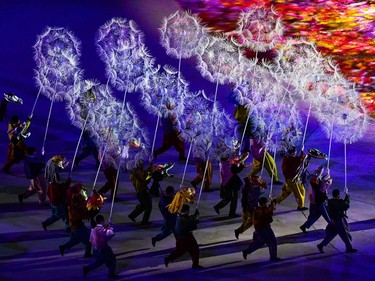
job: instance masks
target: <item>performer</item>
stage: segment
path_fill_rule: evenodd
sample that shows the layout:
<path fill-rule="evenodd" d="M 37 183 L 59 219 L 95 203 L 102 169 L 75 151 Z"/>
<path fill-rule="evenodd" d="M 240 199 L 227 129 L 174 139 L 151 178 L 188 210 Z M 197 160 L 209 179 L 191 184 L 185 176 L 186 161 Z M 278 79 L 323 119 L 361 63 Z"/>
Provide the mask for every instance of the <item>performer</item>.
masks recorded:
<path fill-rule="evenodd" d="M 332 183 L 332 179 L 330 176 L 329 169 L 325 176 L 322 175 L 324 169 L 321 165 L 313 174 L 310 180 L 309 196 L 310 202 L 309 211 L 309 215 L 306 221 L 300 228 L 302 232 L 307 233 L 306 229 L 310 228 L 322 215 L 328 224 L 331 220 L 328 212 L 328 205 L 327 201 L 328 197 L 328 190 Z"/>
<path fill-rule="evenodd" d="M 146 225 L 150 223 L 149 220 L 151 214 L 152 208 L 152 199 L 147 186 L 150 181 L 153 167 L 152 163 L 147 169 L 144 168 L 144 164 L 143 160 L 139 160 L 137 167 L 131 170 L 131 174 L 130 179 L 135 189 L 139 203 L 132 212 L 128 215 L 129 219 L 135 222 L 136 217 L 143 213 L 143 217 L 140 225 Z"/>
<path fill-rule="evenodd" d="M 173 186 L 168 186 L 166 189 L 166 194 L 164 195 L 160 198 L 158 206 L 161 213 L 164 219 L 161 229 L 160 233 L 153 237 L 152 236 L 151 242 L 152 240 L 152 244 L 155 248 L 156 242 L 157 242 L 162 240 L 169 236 L 172 232 L 175 236 L 175 230 L 176 220 L 177 214 L 174 214 L 170 213 L 167 207 L 170 203 L 171 204 L 174 198 L 175 194 Z"/>
<path fill-rule="evenodd" d="M 38 202 L 40 206 L 44 206 L 49 205 L 46 200 L 47 188 L 44 176 L 43 170 L 45 165 L 44 155 L 43 151 L 40 156 L 37 156 L 35 151 L 36 151 L 34 147 L 27 147 L 27 153 L 24 162 L 24 170 L 26 178 L 30 181 L 30 185 L 26 191 L 18 195 L 18 199 L 21 204 L 24 200 L 37 193 L 39 198 L 39 202 Z"/>
<path fill-rule="evenodd" d="M 64 244 L 59 246 L 59 249 L 61 256 L 64 256 L 65 251 L 81 243 L 85 245 L 85 251 L 84 258 L 92 257 L 91 251 L 92 247 L 89 240 L 90 236 L 90 231 L 83 222 L 89 219 L 89 214 L 86 206 L 87 196 L 85 187 L 82 184 L 78 183 L 69 188 L 67 192 L 67 200 L 69 220 L 69 225 L 71 229 L 70 235 L 70 239 Z"/>
<path fill-rule="evenodd" d="M 255 230 L 253 235 L 253 239 L 247 249 L 243 250 L 242 253 L 244 259 L 247 260 L 247 255 L 255 251 L 260 248 L 265 244 L 269 247 L 270 261 L 280 261 L 281 259 L 277 257 L 277 243 L 275 235 L 271 227 L 273 212 L 275 208 L 275 204 L 273 200 L 267 207 L 267 198 L 262 196 L 259 200 L 259 206 L 254 209 L 253 222 Z"/>
<path fill-rule="evenodd" d="M 242 196 L 241 200 L 242 206 L 242 224 L 236 229 L 234 231 L 236 239 L 239 239 L 239 235 L 243 233 L 253 225 L 254 208 L 257 207 L 260 196 L 264 191 L 267 187 L 267 183 L 259 177 L 254 176 L 244 178 L 245 183 L 242 189 Z"/>
<path fill-rule="evenodd" d="M 113 252 L 111 248 L 108 244 L 108 242 L 115 234 L 114 229 L 112 225 L 105 225 L 105 218 L 101 215 L 96 215 L 97 226 L 91 230 L 90 239 L 93 249 L 95 261 L 86 266 L 83 267 L 83 276 L 86 277 L 89 272 L 99 267 L 104 264 L 108 267 L 108 278 L 115 278 L 119 276 L 115 273 L 116 267 L 116 257 Z"/>
<path fill-rule="evenodd" d="M 173 112 L 174 106 L 172 103 L 168 102 L 166 106 L 170 111 L 168 113 L 168 117 L 162 117 L 161 122 L 163 129 L 163 141 L 162 146 L 154 151 L 153 155 L 154 161 L 157 156 L 163 153 L 173 146 L 174 146 L 178 153 L 179 154 L 178 159 L 183 161 L 186 160 L 185 153 L 185 140 L 182 138 L 178 123 L 177 117 L 175 112 Z"/>
<path fill-rule="evenodd" d="M 258 174 L 262 169 L 263 165 L 267 171 L 269 175 L 273 180 L 273 184 L 279 185 L 283 183 L 281 182 L 280 182 L 278 177 L 278 173 L 275 161 L 271 155 L 270 156 L 269 152 L 265 152 L 265 145 L 264 141 L 260 140 L 261 141 L 257 141 L 253 138 L 251 138 L 250 141 L 250 150 L 253 157 L 253 167 L 249 173 L 248 176 L 254 176 Z"/>
<path fill-rule="evenodd" d="M 153 181 L 149 191 L 151 195 L 155 197 L 159 197 L 160 193 L 160 187 L 161 189 L 160 182 L 163 180 L 167 177 L 173 177 L 173 175 L 169 174 L 169 170 L 174 166 L 174 163 L 170 162 L 162 165 L 154 165 L 152 176 Z"/>
<path fill-rule="evenodd" d="M 118 172 L 118 171 L 115 167 L 113 162 L 110 160 L 112 151 L 107 151 L 105 155 L 104 156 L 102 151 L 100 151 L 99 156 L 100 160 L 103 156 L 102 164 L 103 172 L 106 179 L 106 180 L 105 184 L 97 191 L 102 195 L 103 195 L 110 190 L 111 191 L 110 200 L 112 200 L 114 196 L 116 199 L 117 192 L 117 188 L 116 189 L 116 193 L 115 195 L 116 180 Z M 117 183 L 117 187 L 118 187 L 119 183 L 118 181 Z"/>
<path fill-rule="evenodd" d="M 26 144 L 23 140 L 30 136 L 30 133 L 27 131 L 31 123 L 32 114 L 29 116 L 25 122 L 21 123 L 18 116 L 14 115 L 11 119 L 11 121 L 8 125 L 8 136 L 10 140 L 8 147 L 7 157 L 7 161 L 2 168 L 3 172 L 8 173 L 10 172 L 10 168 L 15 164 L 23 160 L 27 152 L 27 148 Z"/>
<path fill-rule="evenodd" d="M 340 192 L 337 188 L 332 191 L 332 198 L 328 200 L 328 209 L 331 221 L 327 226 L 325 230 L 326 234 L 322 242 L 317 245 L 318 250 L 322 253 L 324 253 L 323 247 L 327 246 L 332 240 L 338 234 L 345 244 L 347 253 L 353 253 L 357 252 L 357 249 L 354 249 L 352 245 L 352 237 L 350 233 L 349 225 L 347 221 L 347 217 L 346 212 L 350 206 L 350 197 L 346 192 L 344 200 L 340 198 Z"/>
<path fill-rule="evenodd" d="M 292 147 L 288 151 L 289 155 L 283 157 L 282 166 L 283 175 L 284 175 L 286 183 L 284 185 L 282 189 L 282 193 L 273 200 L 278 204 L 285 200 L 289 195 L 293 193 L 296 199 L 298 205 L 297 210 L 303 211 L 309 209 L 304 206 L 305 202 L 305 189 L 302 182 L 300 177 L 297 176 L 299 168 L 303 162 L 306 156 L 302 150 L 299 156 L 296 155 L 296 147 Z"/>
<path fill-rule="evenodd" d="M 199 213 L 198 208 L 193 215 L 189 215 L 190 205 L 184 204 L 180 212 L 177 216 L 175 229 L 176 239 L 176 248 L 171 254 L 164 258 L 164 262 L 166 267 L 168 267 L 169 263 L 172 262 L 187 252 L 189 253 L 192 259 L 192 268 L 197 269 L 204 268 L 199 265 L 199 247 L 197 242 L 192 232 L 193 230 L 197 229 L 197 225 L 199 222 Z"/>
<path fill-rule="evenodd" d="M 52 214 L 49 218 L 42 222 L 42 226 L 45 231 L 48 229 L 46 228 L 62 218 L 65 225 L 65 231 L 70 233 L 70 227 L 68 222 L 68 218 L 66 197 L 66 193 L 71 183 L 71 179 L 69 178 L 65 181 L 61 180 L 60 171 L 67 167 L 70 163 L 65 161 L 65 156 L 61 155 L 56 155 L 47 161 L 45 172 L 45 178 L 48 185 L 47 194 L 50 201 Z"/>
<path fill-rule="evenodd" d="M 244 168 L 244 164 L 232 164 L 231 167 L 231 171 L 232 175 L 226 184 L 223 188 L 222 192 L 220 194 L 222 200 L 213 207 L 216 213 L 220 215 L 220 209 L 224 208 L 229 202 L 230 204 L 229 217 L 230 217 L 234 218 L 240 216 L 236 214 L 236 213 L 238 198 L 238 192 L 241 188 L 243 184 L 243 183 L 241 179 L 238 175 Z"/>
<path fill-rule="evenodd" d="M 87 200 L 87 201 L 86 205 L 90 220 L 91 228 L 95 228 L 96 224 L 95 218 L 99 213 L 101 209 L 104 204 L 104 200 L 108 198 L 102 196 L 98 191 L 94 190 L 93 190 L 91 195 Z"/>
<path fill-rule="evenodd" d="M 212 163 L 209 161 L 207 161 L 200 157 L 194 157 L 194 161 L 195 161 L 197 176 L 191 181 L 191 185 L 195 188 L 202 182 L 204 174 L 205 169 L 206 171 L 205 178 L 204 177 L 203 191 L 205 192 L 209 192 L 213 191 L 210 188 L 212 181 L 212 172 L 213 174 L 212 167 Z M 207 165 L 207 169 L 206 170 L 206 165 Z"/>
<path fill-rule="evenodd" d="M 81 144 L 82 151 L 76 158 L 74 162 L 74 166 L 78 167 L 80 162 L 91 154 L 92 154 L 96 162 L 96 168 L 99 168 L 100 161 L 99 158 L 99 152 L 98 147 L 94 140 L 93 140 L 89 134 L 89 132 L 85 130 L 82 135 L 82 139 Z"/>

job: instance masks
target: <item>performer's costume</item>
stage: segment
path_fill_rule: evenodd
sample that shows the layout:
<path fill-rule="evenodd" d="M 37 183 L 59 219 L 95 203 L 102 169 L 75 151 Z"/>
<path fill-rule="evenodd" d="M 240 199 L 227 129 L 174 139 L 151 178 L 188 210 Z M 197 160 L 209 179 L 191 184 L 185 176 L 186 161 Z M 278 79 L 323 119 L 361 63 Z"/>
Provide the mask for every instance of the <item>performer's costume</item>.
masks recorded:
<path fill-rule="evenodd" d="M 231 171 L 232 175 L 229 179 L 228 181 L 223 188 L 223 189 L 220 194 L 222 200 L 213 207 L 218 214 L 220 213 L 220 209 L 224 208 L 229 202 L 230 204 L 229 217 L 237 217 L 236 211 L 237 207 L 238 197 L 238 192 L 243 184 L 241 178 L 237 175 L 243 170 L 244 166 L 243 164 L 236 165 L 238 164 L 232 164 L 231 167 Z"/>
<path fill-rule="evenodd" d="M 202 182 L 205 169 L 206 169 L 206 173 L 205 175 L 203 187 L 203 191 L 208 192 L 210 191 L 210 187 L 212 182 L 212 173 L 213 173 L 212 169 L 212 165 L 210 161 L 207 162 L 206 160 L 196 157 L 194 159 L 196 167 L 197 176 L 191 181 L 192 186 L 195 188 Z M 206 162 L 207 164 L 207 170 L 206 167 Z"/>
<path fill-rule="evenodd" d="M 116 184 L 116 180 L 118 172 L 113 163 L 107 157 L 107 155 L 104 155 L 104 158 L 102 162 L 103 173 L 104 173 L 106 180 L 105 184 L 98 190 L 99 193 L 103 195 L 110 190 L 111 192 L 110 196 L 110 200 L 112 200 L 114 196 L 116 198 L 115 190 Z M 118 181 L 117 183 L 116 194 L 119 183 Z M 103 157 L 101 154 L 99 158 Z M 107 150 L 107 154 L 110 153 Z"/>
<path fill-rule="evenodd" d="M 277 256 L 277 243 L 275 235 L 271 227 L 273 212 L 275 205 L 273 200 L 269 206 L 266 205 L 267 200 L 264 196 L 259 200 L 260 203 L 263 197 L 265 199 L 265 203 L 255 208 L 253 218 L 253 223 L 255 230 L 253 235 L 253 239 L 247 249 L 242 252 L 244 259 L 247 259 L 247 255 L 255 251 L 260 248 L 265 244 L 269 247 L 270 261 L 278 261 L 279 259 Z"/>
<path fill-rule="evenodd" d="M 185 153 L 185 141 L 182 137 L 177 125 L 177 120 L 173 113 L 171 113 L 170 116 L 161 118 L 161 123 L 163 127 L 163 141 L 162 146 L 154 151 L 154 160 L 159 155 L 163 153 L 173 146 L 174 146 L 178 153 L 179 154 L 178 159 L 181 160 L 186 160 Z"/>
<path fill-rule="evenodd" d="M 150 181 L 151 177 L 152 169 L 152 164 L 148 169 L 144 169 L 142 162 L 138 167 L 131 170 L 130 179 L 135 189 L 137 197 L 139 204 L 135 208 L 128 216 L 131 220 L 135 222 L 136 217 L 143 213 L 143 217 L 141 223 L 142 224 L 148 224 L 152 209 L 152 199 L 147 186 Z"/>
<path fill-rule="evenodd" d="M 81 161 L 86 158 L 91 154 L 92 154 L 96 162 L 96 168 L 98 168 L 100 163 L 99 156 L 99 152 L 97 144 L 96 144 L 87 131 L 84 131 L 82 135 L 82 143 L 81 141 L 82 152 L 76 157 L 74 165 L 78 166 Z"/>
<path fill-rule="evenodd" d="M 167 172 L 174 166 L 174 163 L 170 162 L 162 165 L 154 165 L 154 168 L 152 174 L 152 179 L 153 181 L 149 190 L 150 194 L 155 197 L 159 197 L 160 195 L 160 189 L 161 187 L 160 182 L 166 178 L 167 177 L 173 177 L 173 175 L 171 175 Z"/>
<path fill-rule="evenodd" d="M 20 122 L 17 116 L 13 116 L 11 121 L 8 125 L 8 135 L 10 142 L 8 146 L 7 157 L 7 161 L 4 165 L 2 169 L 5 173 L 9 173 L 10 168 L 16 163 L 17 163 L 24 159 L 24 158 L 27 153 L 27 147 L 24 141 L 24 139 L 31 135 L 27 131 L 31 123 L 31 119 L 30 117 L 23 123 Z"/>
<path fill-rule="evenodd" d="M 284 156 L 282 163 L 282 170 L 286 181 L 282 189 L 282 193 L 277 197 L 275 198 L 275 202 L 279 204 L 284 200 L 291 194 L 293 193 L 296 199 L 298 205 L 297 210 L 308 210 L 305 206 L 305 189 L 301 180 L 299 177 L 296 177 L 298 170 L 300 166 L 303 162 L 306 156 L 302 150 L 299 156 L 295 156 L 295 151 L 294 149 L 290 151 L 290 155 Z"/>
<path fill-rule="evenodd" d="M 346 248 L 346 252 L 350 253 L 358 251 L 355 249 L 353 249 L 352 242 L 352 237 L 350 233 L 349 225 L 347 219 L 346 212 L 350 206 L 350 198 L 348 194 L 346 194 L 344 199 L 339 199 L 339 190 L 336 189 L 332 192 L 333 198 L 328 200 L 328 209 L 331 221 L 327 226 L 325 230 L 326 234 L 322 242 L 317 245 L 318 248 L 321 253 L 324 253 L 323 248 L 329 244 L 337 234 L 338 234 L 345 244 Z"/>
<path fill-rule="evenodd" d="M 83 267 L 83 273 L 85 278 L 90 270 L 91 271 L 99 267 L 104 264 L 108 267 L 108 277 L 112 278 L 116 277 L 115 271 L 116 269 L 116 257 L 113 252 L 111 248 L 108 244 L 108 241 L 115 235 L 113 227 L 109 225 L 109 226 L 102 224 L 105 222 L 98 222 L 97 226 L 91 230 L 90 239 L 91 244 L 92 244 L 95 261 L 91 263 L 87 266 Z"/>
<path fill-rule="evenodd" d="M 61 155 L 56 155 L 47 162 L 45 170 L 45 178 L 48 185 L 47 194 L 51 205 L 52 215 L 42 223 L 43 230 L 47 230 L 47 227 L 52 224 L 61 219 L 62 219 L 65 225 L 65 231 L 70 233 L 70 227 L 68 221 L 68 208 L 66 200 L 66 193 L 68 189 L 71 182 L 70 178 L 66 181 L 62 181 L 60 176 L 59 171 L 63 169 L 63 162 L 65 159 L 65 157 Z"/>
<path fill-rule="evenodd" d="M 63 257 L 65 251 L 82 242 L 85 246 L 85 252 L 84 257 L 86 258 L 91 257 L 91 244 L 89 240 L 90 236 L 90 231 L 83 222 L 89 219 L 89 215 L 86 204 L 87 198 L 86 191 L 82 184 L 76 184 L 67 190 L 67 200 L 69 219 L 69 224 L 71 229 L 69 241 L 64 244 L 59 246 L 60 253 Z"/>
<path fill-rule="evenodd" d="M 331 219 L 328 212 L 328 205 L 327 201 L 328 197 L 328 190 L 332 183 L 332 179 L 328 173 L 325 177 L 321 175 L 322 171 L 322 167 L 319 167 L 313 174 L 310 180 L 309 195 L 310 202 L 309 211 L 309 215 L 305 223 L 299 227 L 301 230 L 306 233 L 306 229 L 310 228 L 321 216 L 330 224 Z"/>
<path fill-rule="evenodd" d="M 244 180 L 245 183 L 242 189 L 242 195 L 241 199 L 242 207 L 242 224 L 238 228 L 234 230 L 236 239 L 241 234 L 251 227 L 253 224 L 253 219 L 254 211 L 255 207 L 257 207 L 260 196 L 264 193 L 264 189 L 267 188 L 267 183 L 259 177 L 253 176 L 255 177 L 246 177 Z"/>
<path fill-rule="evenodd" d="M 269 152 L 265 152 L 265 143 L 262 141 L 255 141 L 254 139 L 250 139 L 250 150 L 253 157 L 253 166 L 251 170 L 248 175 L 249 176 L 255 176 L 260 172 L 261 172 L 263 165 L 266 170 L 271 178 L 272 178 L 274 183 L 279 183 L 279 180 L 278 173 L 275 161 Z"/>
<path fill-rule="evenodd" d="M 199 247 L 197 242 L 195 238 L 192 233 L 193 230 L 197 229 L 197 225 L 199 222 L 199 213 L 197 209 L 194 215 L 189 215 L 189 205 L 184 205 L 179 215 L 177 215 L 175 231 L 176 237 L 176 249 L 169 255 L 164 259 L 165 265 L 168 266 L 169 262 L 172 262 L 187 252 L 189 253 L 192 259 L 192 268 L 196 269 L 201 267 L 199 264 Z"/>
<path fill-rule="evenodd" d="M 25 158 L 24 163 L 24 170 L 26 178 L 30 181 L 30 185 L 27 190 L 23 193 L 18 195 L 19 202 L 21 203 L 24 199 L 28 198 L 37 192 L 39 199 L 39 205 L 43 205 L 47 204 L 46 200 L 47 190 L 47 186 L 45 180 L 43 171 L 45 164 L 44 155 L 36 156 L 35 153 L 35 149 L 31 147 L 27 148 L 28 153 Z"/>
<path fill-rule="evenodd" d="M 170 203 L 171 204 L 174 198 L 174 191 L 171 190 L 170 187 L 167 187 L 167 194 L 164 195 L 160 198 L 158 206 L 161 213 L 164 219 L 161 229 L 160 233 L 153 237 L 152 238 L 152 242 L 153 246 L 154 246 L 156 242 L 163 240 L 171 234 L 175 234 L 175 230 L 176 220 L 177 215 L 175 214 L 170 213 L 167 207 Z"/>

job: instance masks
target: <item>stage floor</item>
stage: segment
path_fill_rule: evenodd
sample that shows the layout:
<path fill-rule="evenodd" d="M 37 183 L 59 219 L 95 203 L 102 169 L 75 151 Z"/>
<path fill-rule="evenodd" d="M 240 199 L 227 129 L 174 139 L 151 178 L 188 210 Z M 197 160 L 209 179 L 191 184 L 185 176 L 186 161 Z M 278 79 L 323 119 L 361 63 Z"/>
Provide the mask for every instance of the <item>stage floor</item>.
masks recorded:
<path fill-rule="evenodd" d="M 117 270 L 120 280 L 281 280 L 289 281 L 311 280 L 372 280 L 374 276 L 375 247 L 373 240 L 375 233 L 375 194 L 373 190 L 375 166 L 375 154 L 374 145 L 375 135 L 374 122 L 371 122 L 366 136 L 358 142 L 347 146 L 347 181 L 352 204 L 348 213 L 354 247 L 358 249 L 358 253 L 350 254 L 345 253 L 345 245 L 337 236 L 326 249 L 326 253 L 320 254 L 316 246 L 323 238 L 326 224 L 322 218 L 305 234 L 298 228 L 306 219 L 309 211 L 301 212 L 296 210 L 297 205 L 293 195 L 277 206 L 272 226 L 278 241 L 278 255 L 282 260 L 276 263 L 269 261 L 268 248 L 263 248 L 243 259 L 242 252 L 252 237 L 253 227 L 235 240 L 234 229 L 240 225 L 241 219 L 227 217 L 229 206 L 222 210 L 220 215 L 216 214 L 212 206 L 219 201 L 219 174 L 217 162 L 213 166 L 213 192 L 203 193 L 199 205 L 201 221 L 194 234 L 200 246 L 201 270 L 192 270 L 190 257 L 186 255 L 165 268 L 164 257 L 174 249 L 175 241 L 172 236 L 152 246 L 150 238 L 158 233 L 162 222 L 157 206 L 158 198 L 153 198 L 152 224 L 146 227 L 130 221 L 128 215 L 137 203 L 135 192 L 129 180 L 129 173 L 120 173 L 119 201 L 114 204 L 113 213 L 116 235 L 110 243 L 117 258 Z M 86 79 L 97 79 L 106 84 L 104 65 L 97 56 L 94 44 L 95 33 L 99 27 L 112 17 L 119 16 L 134 19 L 146 34 L 146 44 L 161 65 L 168 64 L 177 65 L 177 60 L 167 57 L 163 48 L 159 44 L 159 33 L 157 29 L 163 18 L 178 9 L 175 1 L 113 1 L 83 0 L 79 1 L 64 1 L 63 5 L 55 5 L 47 1 L 17 5 L 12 1 L 2 1 L 0 5 L 1 14 L 0 35 L 3 41 L 0 45 L 0 93 L 13 92 L 24 99 L 24 106 L 9 104 L 8 116 L 18 114 L 23 121 L 30 113 L 37 91 L 33 78 L 34 61 L 32 48 L 37 36 L 48 26 L 64 26 L 73 31 L 82 41 L 82 64 Z M 48 207 L 41 208 L 37 204 L 37 197 L 32 197 L 19 204 L 17 195 L 27 188 L 28 184 L 23 172 L 23 162 L 13 166 L 10 175 L 0 172 L 0 280 L 31 280 L 46 281 L 79 280 L 83 277 L 81 268 L 92 260 L 83 258 L 83 246 L 79 245 L 60 256 L 58 246 L 68 240 L 68 236 L 64 231 L 61 221 L 44 231 L 40 223 L 51 215 Z M 71 162 L 80 131 L 69 123 L 64 104 L 60 102 L 54 105 L 46 145 L 46 158 L 62 152 Z M 30 130 L 32 134 L 27 143 L 41 149 L 50 101 L 43 96 L 38 101 Z M 333 143 L 331 154 L 331 172 L 334 181 L 333 187 L 344 191 L 344 144 Z M 185 163 L 178 162 L 176 152 L 172 149 L 156 159 L 159 164 L 177 161 L 171 173 L 175 176 L 160 183 L 164 188 L 171 183 L 177 189 L 181 182 Z M 91 191 L 96 172 L 94 159 L 87 157 L 73 173 L 73 182 L 81 182 Z M 307 133 L 312 133 L 305 145 L 306 149 L 315 148 L 328 153 L 329 142 L 317 123 L 312 120 Z M 204 89 L 213 92 L 215 85 L 201 78 L 194 65 L 183 63 L 182 73 L 191 84 L 192 90 Z M 8 142 L 6 124 L 2 121 L 0 138 L 1 164 L 5 161 Z M 107 280 L 107 272 L 104 266 L 88 275 L 87 280 Z M 195 164 L 190 160 L 185 177 L 187 185 L 195 175 Z M 148 131 L 152 133 L 155 125 L 155 119 L 142 114 Z M 219 98 L 225 103 L 230 85 L 220 86 Z M 105 217 L 109 215 L 111 203 L 108 199 L 101 212 Z M 319 165 L 320 161 L 310 161 L 311 172 Z M 101 186 L 105 180 L 101 172 L 96 186 Z M 279 195 L 282 186 L 274 186 L 273 195 Z M 161 132 L 159 131 L 156 146 L 161 145 Z M 280 173 L 281 158 L 277 157 L 276 162 Z M 128 97 L 136 105 L 138 96 Z M 243 171 L 242 178 L 249 171 Z M 241 209 L 238 203 L 238 215 Z M 225 105 L 230 110 L 232 105 Z M 270 180 L 265 173 L 264 178 Z"/>

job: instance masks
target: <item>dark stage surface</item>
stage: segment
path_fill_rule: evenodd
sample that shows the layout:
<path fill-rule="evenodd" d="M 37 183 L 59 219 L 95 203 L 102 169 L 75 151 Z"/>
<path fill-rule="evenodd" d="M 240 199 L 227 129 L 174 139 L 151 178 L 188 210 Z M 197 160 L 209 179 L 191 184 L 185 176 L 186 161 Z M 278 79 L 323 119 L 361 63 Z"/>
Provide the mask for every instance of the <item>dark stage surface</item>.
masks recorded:
<path fill-rule="evenodd" d="M 282 261 L 275 263 L 269 262 L 268 248 L 264 248 L 252 254 L 244 261 L 241 253 L 252 236 L 253 229 L 248 230 L 236 241 L 233 230 L 239 226 L 241 218 L 227 218 L 228 209 L 222 209 L 219 216 L 211 207 L 219 201 L 219 175 L 218 164 L 214 163 L 213 192 L 202 194 L 200 205 L 201 223 L 194 233 L 200 246 L 202 270 L 192 270 L 190 256 L 185 256 L 165 268 L 163 259 L 174 247 L 174 238 L 170 237 L 158 243 L 154 249 L 151 244 L 151 237 L 157 234 L 162 222 L 157 206 L 158 198 L 153 198 L 152 225 L 144 227 L 130 221 L 127 216 L 138 202 L 127 172 L 120 174 L 119 202 L 115 202 L 113 220 L 116 227 L 116 235 L 110 243 L 117 257 L 119 280 L 343 280 L 372 280 L 374 275 L 375 247 L 373 241 L 375 230 L 375 195 L 373 191 L 373 175 L 375 171 L 374 128 L 372 121 L 366 134 L 361 140 L 347 146 L 347 164 L 348 186 L 352 201 L 348 214 L 353 238 L 353 244 L 359 253 L 345 254 L 345 245 L 337 236 L 325 250 L 326 254 L 320 254 L 315 246 L 323 239 L 326 223 L 322 218 L 304 235 L 298 227 L 305 221 L 308 211 L 302 212 L 297 211 L 293 194 L 277 207 L 272 225 L 278 241 L 278 254 Z M 69 28 L 82 42 L 81 66 L 86 79 L 97 79 L 106 84 L 104 64 L 97 55 L 94 40 L 98 28 L 113 17 L 123 17 L 134 20 L 145 34 L 145 43 L 158 64 L 169 64 L 177 67 L 178 61 L 166 55 L 164 48 L 159 45 L 159 27 L 163 18 L 176 11 L 179 6 L 173 1 L 130 0 L 124 1 L 14 1 L 0 2 L 0 93 L 13 92 L 25 100 L 23 105 L 9 104 L 7 115 L 18 114 L 23 121 L 30 113 L 38 90 L 33 79 L 35 65 L 32 48 L 38 34 L 44 31 L 46 26 Z M 23 163 L 18 163 L 12 169 L 12 175 L 0 173 L 0 280 L 82 280 L 82 267 L 90 261 L 83 258 L 83 246 L 78 246 L 66 252 L 64 257 L 60 256 L 58 246 L 68 240 L 60 221 L 44 232 L 40 223 L 50 215 L 50 209 L 37 207 L 37 197 L 32 197 L 19 204 L 16 196 L 29 186 L 23 174 Z M 47 158 L 59 153 L 66 154 L 68 161 L 72 159 L 80 131 L 69 122 L 63 102 L 54 103 L 45 149 Z M 27 143 L 41 149 L 50 101 L 41 95 L 36 107 L 30 130 L 32 134 Z M 334 182 L 332 187 L 344 190 L 344 144 L 333 143 L 331 154 L 331 172 Z M 202 79 L 191 60 L 183 62 L 182 72 L 193 91 L 203 89 L 211 94 L 216 85 Z M 87 157 L 73 173 L 73 182 L 83 182 L 90 190 L 96 174 L 94 159 Z M 312 133 L 306 144 L 306 148 L 316 148 L 327 153 L 329 141 L 314 120 L 308 130 L 308 134 Z M 182 178 L 184 162 L 177 162 L 171 171 L 175 176 L 161 183 L 163 188 L 170 184 L 178 186 Z M 155 126 L 155 120 L 137 106 L 138 96 L 130 93 L 129 100 L 134 104 L 150 133 Z M 2 121 L 0 139 L 1 162 L 5 161 L 8 142 L 6 131 L 6 124 Z M 89 275 L 88 280 L 107 280 L 106 269 L 102 267 Z M 172 149 L 160 156 L 160 163 L 177 160 L 177 153 Z M 230 86 L 219 86 L 219 99 L 225 104 Z M 190 181 L 195 175 L 195 166 L 191 160 L 187 168 L 186 179 Z M 101 213 L 108 217 L 111 205 L 108 199 Z M 274 195 L 280 194 L 281 186 L 274 186 Z M 101 172 L 98 181 L 99 186 L 105 182 Z M 311 170 L 318 165 L 318 161 L 311 161 Z M 161 133 L 159 133 L 156 146 L 161 145 Z M 276 161 L 280 172 L 281 159 L 277 156 Z M 232 105 L 226 104 L 228 111 L 232 114 Z M 240 176 L 246 176 L 246 170 Z"/>

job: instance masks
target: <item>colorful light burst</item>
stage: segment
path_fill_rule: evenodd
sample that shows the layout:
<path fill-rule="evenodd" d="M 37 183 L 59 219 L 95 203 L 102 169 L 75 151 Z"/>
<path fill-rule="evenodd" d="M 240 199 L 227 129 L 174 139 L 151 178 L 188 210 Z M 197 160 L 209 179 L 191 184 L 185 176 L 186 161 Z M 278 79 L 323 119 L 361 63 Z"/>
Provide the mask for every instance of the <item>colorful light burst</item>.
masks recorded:
<path fill-rule="evenodd" d="M 342 72 L 351 82 L 355 82 L 360 93 L 363 101 L 371 114 L 375 115 L 375 40 L 375 0 L 364 1 L 354 0 L 313 0 L 261 0 L 257 1 L 245 0 L 176 0 L 183 9 L 189 10 L 199 15 L 203 22 L 211 32 L 229 32 L 234 30 L 242 10 L 250 8 L 260 4 L 273 8 L 281 14 L 283 24 L 285 28 L 284 37 L 303 37 L 315 43 L 318 49 L 323 55 L 332 57 L 338 64 Z"/>

